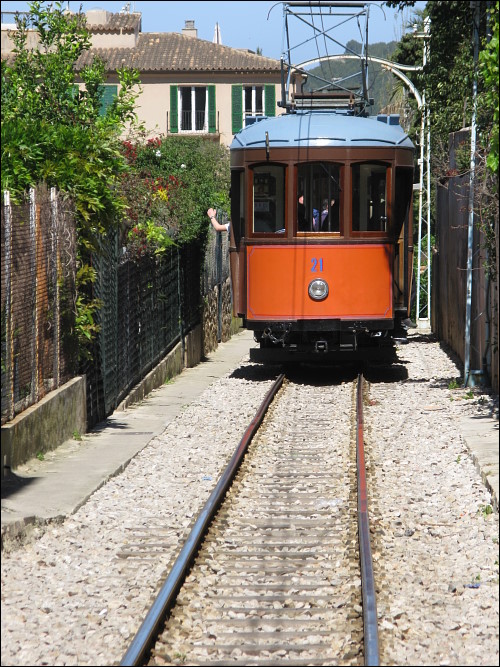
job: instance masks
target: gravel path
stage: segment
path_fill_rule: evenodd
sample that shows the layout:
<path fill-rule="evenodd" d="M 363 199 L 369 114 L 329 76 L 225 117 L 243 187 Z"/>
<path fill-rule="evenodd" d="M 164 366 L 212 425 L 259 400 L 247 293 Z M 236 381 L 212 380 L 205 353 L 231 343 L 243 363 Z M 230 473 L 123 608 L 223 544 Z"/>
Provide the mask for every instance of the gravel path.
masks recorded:
<path fill-rule="evenodd" d="M 472 394 L 463 389 L 449 389 L 459 374 L 454 364 L 440 349 L 437 343 L 422 342 L 406 346 L 399 355 L 406 364 L 409 375 L 407 381 L 371 384 L 365 418 L 369 425 L 369 489 L 376 502 L 370 520 L 375 531 L 374 570 L 379 591 L 377 605 L 379 616 L 383 618 L 380 635 L 382 664 L 409 665 L 498 665 L 499 611 L 498 580 L 498 513 L 491 513 L 491 499 L 457 430 L 457 423 L 464 414 L 475 415 L 488 414 L 493 405 L 488 396 L 466 398 Z"/>
<path fill-rule="evenodd" d="M 370 490 L 375 502 L 370 518 L 375 532 L 375 562 L 380 581 L 379 603 L 383 664 L 498 665 L 499 614 L 498 603 L 498 513 L 487 513 L 491 501 L 458 430 L 458 419 L 465 414 L 489 414 L 496 406 L 488 393 L 476 391 L 469 400 L 465 389 L 450 389 L 449 384 L 461 374 L 439 344 L 424 337 L 417 337 L 400 351 L 401 363 L 387 380 L 369 373 L 368 402 L 365 415 Z M 113 665 L 119 662 L 179 548 L 180 539 L 187 534 L 198 510 L 203 506 L 247 425 L 271 385 L 273 373 L 244 361 L 236 371 L 217 381 L 132 460 L 124 472 L 101 487 L 79 511 L 60 524 L 50 526 L 40 538 L 16 550 L 2 553 L 2 665 Z"/>

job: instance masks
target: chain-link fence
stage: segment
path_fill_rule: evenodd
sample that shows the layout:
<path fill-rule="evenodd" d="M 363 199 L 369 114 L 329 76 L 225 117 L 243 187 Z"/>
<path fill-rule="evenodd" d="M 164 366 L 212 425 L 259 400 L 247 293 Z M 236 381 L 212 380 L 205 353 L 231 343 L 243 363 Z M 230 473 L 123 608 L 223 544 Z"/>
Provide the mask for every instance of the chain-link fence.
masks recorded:
<path fill-rule="evenodd" d="M 231 293 L 229 283 L 230 272 L 229 253 L 229 234 L 225 232 L 214 232 L 211 225 L 205 258 L 202 285 L 202 292 L 208 314 L 213 321 L 207 326 L 211 329 L 213 324 L 217 328 L 214 332 L 216 341 L 219 342 L 224 339 L 224 331 L 228 328 L 227 319 L 231 317 L 232 309 L 232 303 L 226 304 L 224 298 L 226 290 L 231 300 Z M 219 211 L 219 219 L 222 224 L 226 224 L 228 220 L 227 214 Z M 205 326 L 205 332 L 208 337 L 207 327 Z M 215 346 L 209 345 L 210 349 Z"/>
<path fill-rule="evenodd" d="M 31 193 L 30 201 L 19 206 L 11 206 L 6 192 L 2 218 L 2 424 L 77 374 L 86 374 L 87 408 L 87 424 L 90 428 L 107 417 L 134 386 L 178 343 L 184 344 L 185 335 L 201 321 L 202 310 L 208 311 L 212 327 L 217 329 L 217 342 L 223 338 L 222 329 L 231 318 L 228 252 L 228 234 L 210 232 L 206 251 L 199 242 L 169 248 L 162 256 L 144 256 L 133 262 L 119 245 L 119 233 L 111 231 L 102 239 L 99 251 L 92 256 L 92 264 L 98 276 L 87 297 L 101 300 L 101 305 L 95 317 L 99 330 L 90 350 L 90 358 L 78 365 L 73 337 L 68 334 L 74 329 L 75 305 L 76 239 L 74 220 L 69 204 L 53 191 L 41 189 Z"/>
<path fill-rule="evenodd" d="M 102 242 L 101 252 L 92 258 L 97 274 L 93 296 L 103 302 L 96 319 L 100 329 L 92 351 L 92 359 L 82 369 L 87 379 L 87 415 L 89 427 L 101 421 L 112 412 L 127 394 L 179 341 L 183 342 L 185 334 L 200 322 L 200 283 L 202 252 L 199 244 L 173 246 L 160 257 L 145 256 L 136 261 L 122 259 L 122 249 L 118 247 L 117 235 L 112 233 Z"/>
<path fill-rule="evenodd" d="M 70 379 L 75 373 L 76 351 L 66 334 L 71 325 L 74 309 L 76 258 L 76 237 L 71 205 L 53 190 L 39 187 L 30 191 L 28 200 L 19 205 L 11 205 L 9 193 L 4 191 L 1 220 L 1 366 L 2 424 L 42 398 L 49 392 Z"/>

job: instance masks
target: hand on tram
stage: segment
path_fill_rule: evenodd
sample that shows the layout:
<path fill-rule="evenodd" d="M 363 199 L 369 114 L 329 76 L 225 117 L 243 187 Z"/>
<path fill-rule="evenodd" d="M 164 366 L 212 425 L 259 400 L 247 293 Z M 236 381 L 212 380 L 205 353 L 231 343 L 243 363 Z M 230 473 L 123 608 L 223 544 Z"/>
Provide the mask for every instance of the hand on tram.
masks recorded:
<path fill-rule="evenodd" d="M 212 225 L 216 231 L 229 231 L 229 223 L 227 224 L 220 224 L 217 219 L 216 216 L 216 209 L 212 208 L 207 209 L 207 214 L 210 219 Z"/>

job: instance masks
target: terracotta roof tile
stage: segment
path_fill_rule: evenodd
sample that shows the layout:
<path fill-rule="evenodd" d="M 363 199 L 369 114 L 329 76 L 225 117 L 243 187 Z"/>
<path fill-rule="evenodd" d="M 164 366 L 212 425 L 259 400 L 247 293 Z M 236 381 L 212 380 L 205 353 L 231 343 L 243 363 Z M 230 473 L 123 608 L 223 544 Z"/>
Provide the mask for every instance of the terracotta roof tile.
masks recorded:
<path fill-rule="evenodd" d="M 86 65 L 90 63 L 94 54 L 100 56 L 106 63 L 109 72 L 125 66 L 144 72 L 161 71 L 173 72 L 186 71 L 236 71 L 279 72 L 281 67 L 280 61 L 255 54 L 248 51 L 233 48 L 177 33 L 140 33 L 138 39 L 137 46 L 133 48 L 93 48 L 81 55 L 77 63 L 77 70 L 81 70 Z"/>
<path fill-rule="evenodd" d="M 141 29 L 142 13 L 115 13 L 110 15 L 108 22 L 105 24 L 95 24 L 87 26 L 91 33 L 133 33 L 137 28 Z"/>

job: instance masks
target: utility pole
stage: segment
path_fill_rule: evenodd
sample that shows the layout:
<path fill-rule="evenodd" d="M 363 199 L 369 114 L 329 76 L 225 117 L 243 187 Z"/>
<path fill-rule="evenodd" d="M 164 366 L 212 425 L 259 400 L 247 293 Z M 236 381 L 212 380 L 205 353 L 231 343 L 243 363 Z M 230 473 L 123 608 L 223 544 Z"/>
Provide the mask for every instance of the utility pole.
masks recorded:
<path fill-rule="evenodd" d="M 473 106 L 471 126 L 470 182 L 469 187 L 468 216 L 468 236 L 467 269 L 466 311 L 465 332 L 464 373 L 464 386 L 474 386 L 475 382 L 475 375 L 479 372 L 470 370 L 471 324 L 472 291 L 473 267 L 473 242 L 474 220 L 474 205 L 476 137 L 477 86 L 477 67 L 479 47 L 479 29 L 480 11 L 479 2 L 476 0 L 471 2 L 471 6 L 474 10 L 473 27 L 474 59 L 473 100 Z"/>
<path fill-rule="evenodd" d="M 426 98 L 426 90 L 425 87 L 422 96 L 420 143 L 420 157 L 419 161 L 420 169 L 418 236 L 417 267 L 416 320 L 418 329 L 430 329 L 431 301 L 431 234 L 430 215 L 431 191 L 430 168 L 430 113 Z M 423 67 L 424 71 L 429 58 L 430 18 L 426 17 L 424 21 L 424 30 L 420 33 L 415 33 L 416 37 L 424 40 L 423 53 Z M 424 165 L 426 173 L 426 219 L 424 222 L 423 209 Z M 423 295 L 427 297 L 426 302 L 421 306 L 421 290 Z M 426 283 L 426 287 L 421 287 L 422 283 Z M 424 239 L 426 242 L 424 251 Z"/>

